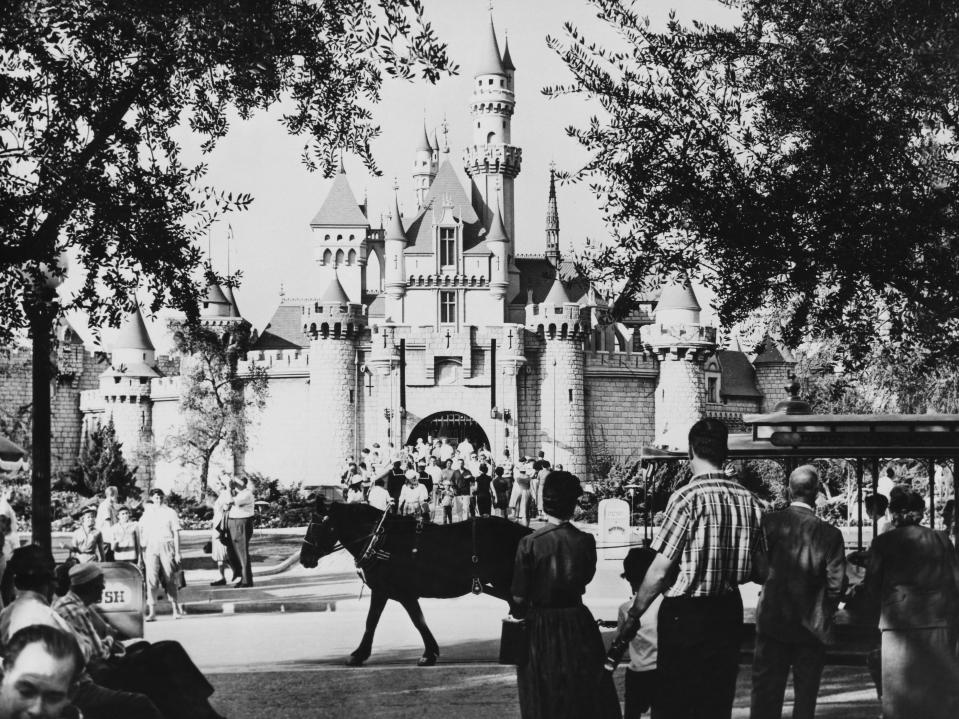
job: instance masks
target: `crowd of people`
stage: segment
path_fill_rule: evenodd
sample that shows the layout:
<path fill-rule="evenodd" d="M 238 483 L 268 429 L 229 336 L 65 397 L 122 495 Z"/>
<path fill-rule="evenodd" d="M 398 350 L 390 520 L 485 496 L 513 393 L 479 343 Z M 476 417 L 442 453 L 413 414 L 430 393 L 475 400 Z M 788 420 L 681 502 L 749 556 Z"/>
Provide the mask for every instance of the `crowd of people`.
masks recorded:
<path fill-rule="evenodd" d="M 844 600 L 872 607 L 882 635 L 876 677 L 884 719 L 942 718 L 959 716 L 959 666 L 956 629 L 959 622 L 959 557 L 948 533 L 921 526 L 925 510 L 923 498 L 907 487 L 894 487 L 888 502 L 888 523 L 865 555 L 865 579 L 858 592 L 847 593 L 847 561 L 842 533 L 815 514 L 820 478 L 814 465 L 799 466 L 789 475 L 789 507 L 769 512 L 752 494 L 722 469 L 728 454 L 726 426 L 709 418 L 693 425 L 688 436 L 693 479 L 673 493 L 651 547 L 631 549 L 623 563 L 633 598 L 620 607 L 616 634 L 604 658 L 600 634 L 581 598 L 596 569 L 596 540 L 569 524 L 580 488 L 578 478 L 561 471 L 546 475 L 543 494 L 548 524 L 521 540 L 516 557 L 512 592 L 527 633 L 528 651 L 516 668 L 523 719 L 624 716 L 610 676 L 628 651 L 625 687 L 625 719 L 637 719 L 649 710 L 655 719 L 728 719 L 732 714 L 743 639 L 743 607 L 739 586 L 751 580 L 763 585 L 758 604 L 749 712 L 751 719 L 781 718 L 788 675 L 794 676 L 793 719 L 813 718 L 836 611 Z"/>
<path fill-rule="evenodd" d="M 378 444 L 363 449 L 359 461 L 351 457 L 340 476 L 344 500 L 348 502 L 366 502 L 384 511 L 421 517 L 429 521 L 446 524 L 476 516 L 500 516 L 528 525 L 532 518 L 544 519 L 542 489 L 546 474 L 563 469 L 561 465 L 553 466 L 541 451 L 536 458 L 524 456 L 514 462 L 509 449 L 504 449 L 497 458 L 487 446 L 476 447 L 468 438 L 458 442 L 447 438 L 417 438 L 414 444 L 382 453 Z"/>

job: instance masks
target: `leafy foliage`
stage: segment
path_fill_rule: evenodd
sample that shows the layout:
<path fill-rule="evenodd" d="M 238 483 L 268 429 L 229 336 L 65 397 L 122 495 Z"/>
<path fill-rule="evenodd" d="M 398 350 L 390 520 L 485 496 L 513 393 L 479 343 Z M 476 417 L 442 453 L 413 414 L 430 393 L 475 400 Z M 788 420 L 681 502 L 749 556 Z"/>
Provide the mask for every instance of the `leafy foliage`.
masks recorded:
<path fill-rule="evenodd" d="M 592 43 L 568 23 L 566 40 L 547 40 L 573 74 L 570 84 L 544 89 L 551 96 L 574 92 L 598 100 L 604 113 L 567 132 L 592 153 L 592 160 L 573 177 L 590 181 L 614 234 L 613 242 L 585 253 L 580 262 L 596 281 L 627 281 L 619 311 L 627 310 L 633 292 L 676 272 L 697 276 L 716 291 L 716 308 L 723 324 L 730 327 L 756 308 L 771 304 L 785 309 L 784 338 L 794 347 L 802 336 L 842 338 L 836 351 L 847 366 L 863 366 L 877 343 L 927 369 L 944 357 L 959 358 L 959 291 L 955 282 L 959 229 L 956 131 L 959 115 L 959 5 L 941 0 L 808 0 L 723 0 L 741 15 L 733 27 L 683 26 L 672 16 L 664 32 L 653 31 L 628 0 L 592 0 L 599 18 L 613 28 L 622 44 Z"/>
<path fill-rule="evenodd" d="M 247 322 L 238 323 L 222 334 L 198 324 L 174 321 L 170 325 L 176 348 L 183 358 L 181 365 L 182 388 L 179 409 L 181 421 L 178 431 L 167 438 L 163 451 L 169 458 L 199 470 L 199 496 L 204 497 L 208 484 L 210 464 L 214 454 L 221 447 L 230 452 L 235 460 L 243 456 L 247 446 L 247 431 L 257 412 L 264 408 L 268 393 L 268 378 L 265 368 L 253 366 L 242 374 L 237 373 L 238 358 L 250 347 L 251 327 Z"/>
<path fill-rule="evenodd" d="M 142 492 L 137 485 L 135 476 L 136 468 L 130 468 L 125 461 L 112 419 L 93 430 L 81 450 L 76 468 L 59 483 L 61 489 L 75 492 L 83 497 L 92 497 L 102 495 L 107 486 L 117 487 L 120 503 L 130 499 L 137 500 Z"/>
<path fill-rule="evenodd" d="M 147 3 L 83 0 L 12 0 L 4 3 L 0 39 L 0 269 L 0 346 L 26 324 L 23 302 L 36 309 L 34 294 L 25 289 L 41 279 L 44 265 L 55 269 L 61 249 L 70 248 L 84 270 L 84 284 L 68 309 L 85 309 L 93 325 L 118 321 L 123 310 L 131 310 L 142 282 L 152 297 L 152 311 L 168 305 L 196 318 L 202 257 L 198 248 L 212 222 L 225 212 L 247 208 L 253 198 L 204 185 L 205 165 L 185 166 L 181 158 L 181 138 L 192 133 L 208 153 L 229 130 L 231 121 L 279 105 L 283 127 L 290 133 L 304 138 L 303 161 L 311 168 L 331 172 L 338 148 L 351 150 L 376 172 L 369 143 L 379 132 L 369 109 L 379 96 L 384 74 L 404 79 L 419 74 L 430 82 L 455 69 L 424 16 L 421 0 L 254 1 L 168 0 Z"/>

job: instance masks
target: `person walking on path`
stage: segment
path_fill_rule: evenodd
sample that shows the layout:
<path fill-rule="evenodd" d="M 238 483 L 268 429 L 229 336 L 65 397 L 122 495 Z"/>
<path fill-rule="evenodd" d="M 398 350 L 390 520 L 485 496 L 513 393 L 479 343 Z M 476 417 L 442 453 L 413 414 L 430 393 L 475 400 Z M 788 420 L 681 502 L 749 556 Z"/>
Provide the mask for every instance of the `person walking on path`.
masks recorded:
<path fill-rule="evenodd" d="M 234 479 L 233 484 L 234 491 L 228 508 L 227 523 L 229 536 L 236 559 L 240 582 L 235 583 L 235 587 L 253 587 L 252 570 L 249 547 L 253 535 L 254 497 L 246 477 L 240 476 Z"/>
<path fill-rule="evenodd" d="M 215 481 L 214 488 L 219 488 L 213 507 L 213 513 L 211 531 L 211 558 L 216 564 L 220 579 L 211 582 L 209 586 L 225 586 L 227 582 L 225 575 L 226 564 L 230 565 L 232 573 L 232 581 L 240 577 L 240 570 L 231 550 L 231 542 L 227 522 L 229 507 L 232 502 L 232 495 L 229 488 L 229 478 L 225 477 Z"/>
<path fill-rule="evenodd" d="M 738 585 L 751 581 L 764 581 L 766 568 L 766 545 L 761 526 L 762 508 L 755 496 L 720 470 L 728 455 L 728 430 L 721 421 L 710 418 L 697 421 L 689 430 L 689 451 L 693 479 L 670 496 L 662 525 L 651 546 L 657 554 L 629 610 L 629 620 L 611 645 L 606 668 L 613 670 L 640 626 L 640 618 L 659 593 L 664 595 L 658 618 L 658 662 L 661 716 L 671 719 L 730 719 L 736 688 L 744 610 Z"/>
<path fill-rule="evenodd" d="M 756 614 L 756 639 L 753 667 L 750 719 L 777 719 L 781 717 L 787 678 L 792 668 L 794 689 L 793 719 L 814 719 L 830 626 L 846 584 L 846 567 L 843 536 L 839 529 L 816 517 L 814 507 L 820 484 L 818 472 L 812 465 L 803 465 L 794 470 L 789 477 L 790 506 L 784 510 L 766 514 L 762 519 L 768 550 L 768 575 L 760 596 Z"/>
<path fill-rule="evenodd" d="M 95 526 L 105 537 L 109 537 L 110 530 L 115 524 L 117 520 L 118 508 L 118 491 L 116 486 L 107 486 L 104 492 L 104 498 L 99 504 L 97 508 Z"/>
<path fill-rule="evenodd" d="M 597 559 L 595 537 L 577 529 L 569 522 L 581 492 L 580 480 L 572 474 L 557 471 L 549 476 L 544 492 L 548 525 L 521 539 L 517 549 L 511 590 L 519 619 L 525 617 L 528 639 L 528 657 L 517 666 L 517 683 L 522 719 L 620 719 L 621 711 L 611 674 L 603 671 L 603 642 L 595 620 L 581 600 L 586 588 L 595 574 Z"/>
<path fill-rule="evenodd" d="M 955 652 L 955 624 L 959 609 L 959 557 L 945 534 L 919 525 L 925 510 L 923 497 L 908 489 L 896 486 L 891 492 L 889 508 L 895 528 L 877 536 L 871 545 L 864 585 L 867 598 L 880 607 L 882 714 L 885 719 L 955 719 L 959 714 L 959 672 Z"/>
<path fill-rule="evenodd" d="M 173 618 L 177 619 L 185 613 L 179 602 L 177 573 L 181 567 L 180 539 L 179 534 L 179 518 L 175 510 L 165 505 L 165 494 L 160 488 L 155 488 L 150 491 L 150 501 L 139 521 L 140 544 L 143 548 L 145 573 L 148 593 L 145 621 L 154 621 L 156 617 L 155 610 L 157 590 L 160 585 L 164 588 L 171 603 Z"/>

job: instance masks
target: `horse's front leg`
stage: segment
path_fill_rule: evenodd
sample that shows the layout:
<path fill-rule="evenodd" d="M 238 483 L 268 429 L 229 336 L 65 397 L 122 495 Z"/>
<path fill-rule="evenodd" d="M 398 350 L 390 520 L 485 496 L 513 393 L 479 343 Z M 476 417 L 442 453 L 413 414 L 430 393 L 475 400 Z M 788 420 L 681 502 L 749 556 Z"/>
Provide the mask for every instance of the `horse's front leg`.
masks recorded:
<path fill-rule="evenodd" d="M 368 659 L 371 654 L 374 635 L 380 618 L 388 599 L 386 592 L 380 589 L 372 589 L 370 605 L 368 612 L 365 631 L 360 644 L 347 661 L 348 666 L 360 666 Z"/>
<path fill-rule="evenodd" d="M 440 653 L 438 645 L 427 624 L 421 608 L 416 597 L 412 597 L 400 600 L 403 606 L 406 610 L 414 625 L 420 633 L 424 643 L 424 653 L 418 661 L 418 666 L 434 666 Z"/>

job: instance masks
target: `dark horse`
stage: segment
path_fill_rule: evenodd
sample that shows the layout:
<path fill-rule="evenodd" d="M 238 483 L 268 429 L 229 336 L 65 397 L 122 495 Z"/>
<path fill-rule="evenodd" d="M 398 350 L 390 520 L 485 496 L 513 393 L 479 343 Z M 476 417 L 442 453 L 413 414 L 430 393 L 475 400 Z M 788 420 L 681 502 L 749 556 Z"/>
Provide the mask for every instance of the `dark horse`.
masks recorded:
<path fill-rule="evenodd" d="M 421 667 L 436 664 L 439 647 L 426 622 L 418 601 L 420 597 L 449 598 L 463 596 L 477 587 L 487 594 L 504 600 L 514 609 L 510 591 L 514 561 L 519 540 L 532 530 L 501 518 L 483 518 L 446 525 L 424 524 L 419 531 L 413 518 L 388 516 L 383 523 L 377 550 L 389 558 L 380 557 L 365 565 L 364 580 L 371 590 L 371 599 L 363 638 L 347 663 L 352 666 L 362 665 L 370 657 L 374 634 L 387 600 L 393 599 L 404 607 L 423 639 L 425 650 L 418 663 Z M 320 499 L 301 548 L 300 562 L 304 567 L 313 568 L 321 557 L 332 552 L 338 542 L 358 560 L 363 556 L 383 516 L 381 511 L 366 504 L 333 503 L 327 510 Z"/>

